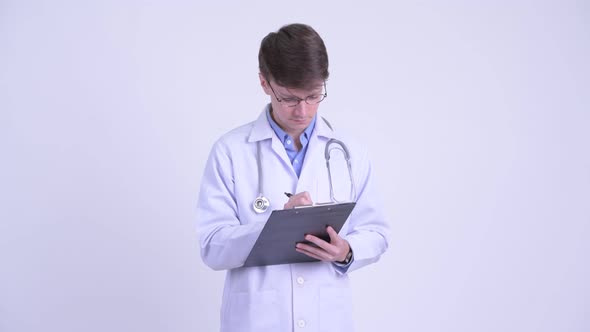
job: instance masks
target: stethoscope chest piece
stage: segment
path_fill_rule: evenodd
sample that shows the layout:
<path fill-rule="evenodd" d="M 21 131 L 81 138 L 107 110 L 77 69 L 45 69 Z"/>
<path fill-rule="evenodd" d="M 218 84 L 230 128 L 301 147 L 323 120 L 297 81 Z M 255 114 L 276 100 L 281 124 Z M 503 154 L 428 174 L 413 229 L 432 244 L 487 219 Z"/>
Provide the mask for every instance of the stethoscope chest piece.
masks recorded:
<path fill-rule="evenodd" d="M 261 195 L 254 200 L 253 204 L 253 208 L 255 212 L 259 214 L 263 213 L 267 210 L 270 205 L 270 204 L 269 200 L 265 197 Z"/>

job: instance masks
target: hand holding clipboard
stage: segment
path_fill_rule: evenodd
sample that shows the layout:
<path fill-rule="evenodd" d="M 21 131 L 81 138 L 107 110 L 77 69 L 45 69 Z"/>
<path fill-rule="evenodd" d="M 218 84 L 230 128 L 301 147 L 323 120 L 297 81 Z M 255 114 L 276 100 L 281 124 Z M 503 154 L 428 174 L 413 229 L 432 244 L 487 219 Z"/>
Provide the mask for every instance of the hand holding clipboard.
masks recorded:
<path fill-rule="evenodd" d="M 245 262 L 242 267 L 284 264 L 308 262 L 313 262 L 319 260 L 295 251 L 296 244 L 300 242 L 311 243 L 304 239 L 306 234 L 310 234 L 329 242 L 330 238 L 326 230 L 327 225 L 331 226 L 338 233 L 352 211 L 356 203 L 342 203 L 340 204 L 321 204 L 281 210 L 274 210 L 271 214 Z"/>

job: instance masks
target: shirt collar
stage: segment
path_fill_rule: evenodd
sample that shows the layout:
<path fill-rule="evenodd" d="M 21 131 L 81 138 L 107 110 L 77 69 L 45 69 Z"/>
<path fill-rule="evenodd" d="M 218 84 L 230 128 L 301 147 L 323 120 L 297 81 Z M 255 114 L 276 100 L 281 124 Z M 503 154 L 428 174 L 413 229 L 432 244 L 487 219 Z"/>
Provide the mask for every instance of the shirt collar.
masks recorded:
<path fill-rule="evenodd" d="M 248 138 L 248 142 L 255 142 L 263 140 L 272 138 L 273 135 L 276 135 L 273 130 L 268 119 L 267 112 L 270 108 L 271 104 L 269 102 L 260 113 L 257 119 L 252 123 L 252 127 L 249 134 Z M 325 139 L 329 139 L 335 137 L 335 132 L 332 127 L 325 118 L 321 117 L 320 116 L 320 120 L 315 122 L 312 134 Z"/>
<path fill-rule="evenodd" d="M 279 138 L 283 145 L 285 145 L 285 141 L 291 137 L 283 130 L 280 127 L 274 120 L 271 115 L 272 108 L 267 106 L 266 111 L 266 115 L 269 123 L 271 127 L 276 134 L 278 138 Z M 315 126 L 317 115 L 317 113 L 312 120 L 310 124 L 299 137 L 302 146 L 305 146 L 311 137 L 313 131 Z M 293 139 L 295 138 L 290 138 Z"/>

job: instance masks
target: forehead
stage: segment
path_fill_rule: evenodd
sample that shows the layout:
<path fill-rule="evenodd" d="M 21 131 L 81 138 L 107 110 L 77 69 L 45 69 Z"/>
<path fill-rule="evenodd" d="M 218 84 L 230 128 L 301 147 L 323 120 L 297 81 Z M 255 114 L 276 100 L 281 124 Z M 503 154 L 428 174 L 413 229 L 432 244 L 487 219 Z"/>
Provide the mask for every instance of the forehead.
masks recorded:
<path fill-rule="evenodd" d="M 281 86 L 277 84 L 278 89 L 281 93 L 285 94 L 300 95 L 309 95 L 315 93 L 321 92 L 322 89 L 324 85 L 324 81 L 317 81 L 319 82 L 315 82 L 308 87 L 302 88 L 292 88 Z"/>

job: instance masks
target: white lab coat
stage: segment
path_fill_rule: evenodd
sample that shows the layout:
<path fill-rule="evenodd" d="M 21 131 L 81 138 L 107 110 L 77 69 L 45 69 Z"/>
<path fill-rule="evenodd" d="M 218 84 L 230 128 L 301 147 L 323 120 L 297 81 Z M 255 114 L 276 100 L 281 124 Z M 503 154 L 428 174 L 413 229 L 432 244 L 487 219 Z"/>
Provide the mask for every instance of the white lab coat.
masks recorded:
<path fill-rule="evenodd" d="M 284 147 L 271 128 L 264 110 L 256 121 L 237 128 L 222 136 L 214 145 L 206 165 L 197 206 L 198 225 L 202 260 L 214 270 L 227 270 L 221 310 L 221 332 L 267 331 L 272 332 L 287 331 L 344 332 L 353 330 L 351 293 L 347 273 L 377 261 L 388 245 L 388 227 L 382 215 L 373 189 L 370 163 L 364 150 L 348 138 L 339 135 L 318 115 L 299 179 L 289 160 Z M 284 192 L 298 193 L 307 190 L 315 202 L 330 202 L 328 178 L 324 153 L 325 144 L 330 137 L 341 140 L 348 146 L 352 160 L 352 169 L 358 194 L 357 204 L 339 234 L 349 242 L 354 254 L 353 263 L 346 269 L 338 269 L 334 263 L 317 262 L 241 268 L 272 210 L 282 209 L 287 200 Z M 263 193 L 272 204 L 265 213 L 257 214 L 252 209 L 253 200 L 259 195 L 256 146 L 261 141 L 263 180 Z M 333 170 L 339 168 L 343 171 L 333 174 L 337 198 L 349 198 L 349 183 L 345 161 L 331 160 Z"/>

